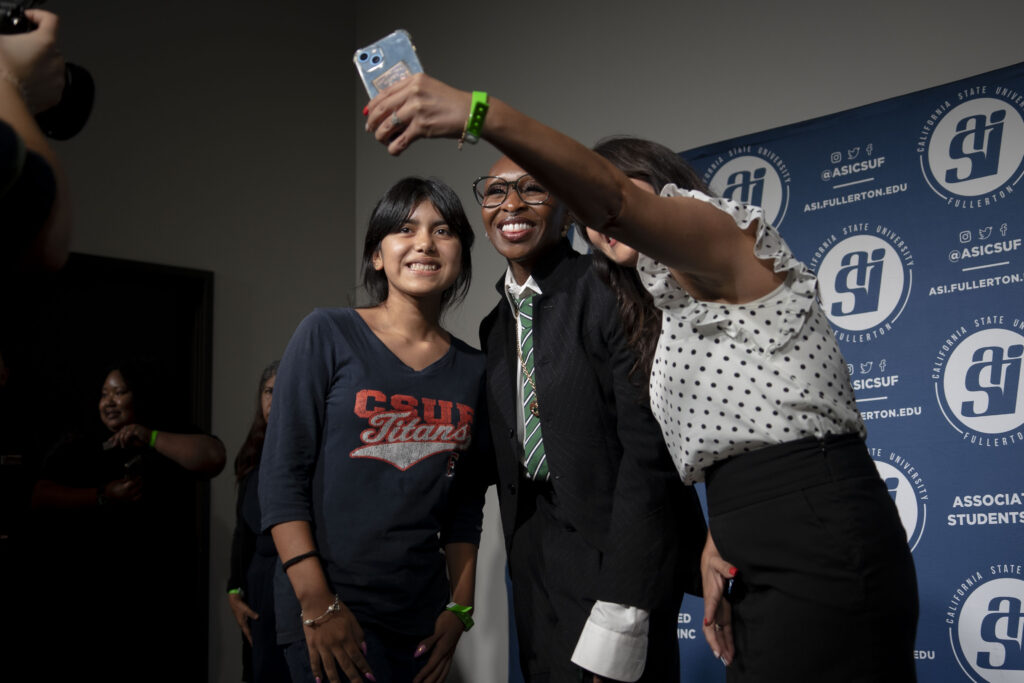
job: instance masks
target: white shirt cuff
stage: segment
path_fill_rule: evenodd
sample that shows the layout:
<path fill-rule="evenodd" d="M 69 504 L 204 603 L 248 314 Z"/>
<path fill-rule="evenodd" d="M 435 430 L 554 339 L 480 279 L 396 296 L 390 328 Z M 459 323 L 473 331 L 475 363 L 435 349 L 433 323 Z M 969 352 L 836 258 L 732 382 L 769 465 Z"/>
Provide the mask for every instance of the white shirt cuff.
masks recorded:
<path fill-rule="evenodd" d="M 649 611 L 620 604 L 596 601 L 581 633 L 571 661 L 585 670 L 603 677 L 631 683 L 639 679 L 643 672 L 646 658 L 649 624 Z"/>

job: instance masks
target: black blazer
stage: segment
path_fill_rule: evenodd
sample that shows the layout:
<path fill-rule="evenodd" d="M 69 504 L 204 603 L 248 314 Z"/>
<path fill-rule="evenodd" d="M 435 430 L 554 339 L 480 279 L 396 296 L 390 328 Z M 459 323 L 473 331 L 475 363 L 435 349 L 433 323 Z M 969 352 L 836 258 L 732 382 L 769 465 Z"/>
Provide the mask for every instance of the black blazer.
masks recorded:
<path fill-rule="evenodd" d="M 558 505 L 585 540 L 603 553 L 599 577 L 579 577 L 582 592 L 592 598 L 646 609 L 679 607 L 684 585 L 689 592 L 699 592 L 699 558 L 707 530 L 694 489 L 683 485 L 663 442 L 659 426 L 651 414 L 646 392 L 628 377 L 635 358 L 624 339 L 615 295 L 593 272 L 590 257 L 579 255 L 564 241 L 539 260 L 532 274 L 544 293 L 534 300 L 533 332 L 537 390 L 545 450 Z M 516 322 L 504 295 L 504 278 L 497 283 L 502 299 L 480 325 L 481 346 L 487 355 L 487 402 L 495 453 L 500 510 L 507 549 L 515 542 L 521 450 L 518 434 Z"/>

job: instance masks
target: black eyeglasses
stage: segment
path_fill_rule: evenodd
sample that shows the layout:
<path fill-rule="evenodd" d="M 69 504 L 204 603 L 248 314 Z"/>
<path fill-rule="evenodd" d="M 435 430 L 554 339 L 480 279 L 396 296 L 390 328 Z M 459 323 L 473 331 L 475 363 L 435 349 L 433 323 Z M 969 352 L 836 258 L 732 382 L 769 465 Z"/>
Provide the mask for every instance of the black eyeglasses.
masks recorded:
<path fill-rule="evenodd" d="M 501 178 L 490 176 L 481 177 L 474 181 L 473 186 L 474 197 L 483 208 L 495 208 L 501 205 L 507 198 L 510 188 L 514 188 L 521 200 L 526 204 L 535 205 L 544 203 L 549 196 L 549 191 L 530 175 L 526 174 L 511 182 Z"/>

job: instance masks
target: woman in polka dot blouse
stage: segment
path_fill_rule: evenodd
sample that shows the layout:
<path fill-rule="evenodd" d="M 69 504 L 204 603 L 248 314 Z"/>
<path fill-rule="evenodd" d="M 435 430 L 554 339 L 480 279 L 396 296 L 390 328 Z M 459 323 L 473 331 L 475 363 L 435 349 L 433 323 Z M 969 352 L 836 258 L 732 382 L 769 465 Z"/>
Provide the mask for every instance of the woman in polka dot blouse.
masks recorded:
<path fill-rule="evenodd" d="M 595 246 L 618 264 L 634 265 L 663 317 L 650 377 L 650 401 L 681 477 L 688 483 L 706 481 L 710 526 L 702 561 L 705 602 L 704 633 L 714 653 L 727 665 L 728 681 L 915 681 L 913 651 L 918 609 L 914 567 L 896 509 L 867 452 L 846 367 L 817 298 L 816 278 L 794 255 L 760 208 L 712 197 L 675 153 L 657 144 L 630 138 L 602 143 L 598 154 L 491 97 L 481 136 L 519 164 L 569 206 L 581 223 L 591 227 Z M 369 103 L 367 128 L 396 155 L 419 137 L 460 137 L 472 97 L 422 74 L 397 84 Z"/>

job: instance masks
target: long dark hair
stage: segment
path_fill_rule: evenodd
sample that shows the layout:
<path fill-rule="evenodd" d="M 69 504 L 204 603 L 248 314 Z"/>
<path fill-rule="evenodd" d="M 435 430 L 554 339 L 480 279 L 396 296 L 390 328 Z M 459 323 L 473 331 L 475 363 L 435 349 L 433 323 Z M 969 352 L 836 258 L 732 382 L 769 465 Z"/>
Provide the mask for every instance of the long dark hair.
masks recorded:
<path fill-rule="evenodd" d="M 646 385 L 651 373 L 661 327 L 661 315 L 650 294 L 643 286 L 635 268 L 622 266 L 595 250 L 593 263 L 596 274 L 615 292 L 628 345 L 638 357 L 630 371 L 630 377 L 636 383 Z M 633 137 L 618 136 L 603 139 L 594 147 L 594 151 L 609 161 L 629 177 L 647 182 L 659 193 L 667 184 L 674 184 L 683 189 L 696 190 L 710 194 L 706 185 L 692 168 L 677 154 L 668 148 L 655 142 Z M 586 240 L 585 229 L 580 228 L 580 232 Z"/>
<path fill-rule="evenodd" d="M 277 373 L 279 362 L 275 360 L 264 368 L 259 381 L 256 399 L 256 411 L 248 434 L 235 459 L 234 467 L 237 481 L 240 481 L 257 468 L 259 464 L 266 433 L 267 423 L 263 416 L 262 405 L 262 394 L 266 385 Z"/>
<path fill-rule="evenodd" d="M 437 180 L 414 177 L 407 177 L 394 184 L 377 203 L 371 215 L 365 239 L 362 263 L 363 273 L 363 284 L 375 306 L 387 298 L 389 289 L 386 274 L 373 268 L 373 259 L 385 237 L 402 226 L 420 201 L 427 200 L 434 206 L 461 243 L 461 269 L 456 281 L 441 295 L 441 311 L 465 298 L 471 283 L 471 250 L 474 239 L 472 228 L 456 193 L 447 185 Z"/>

